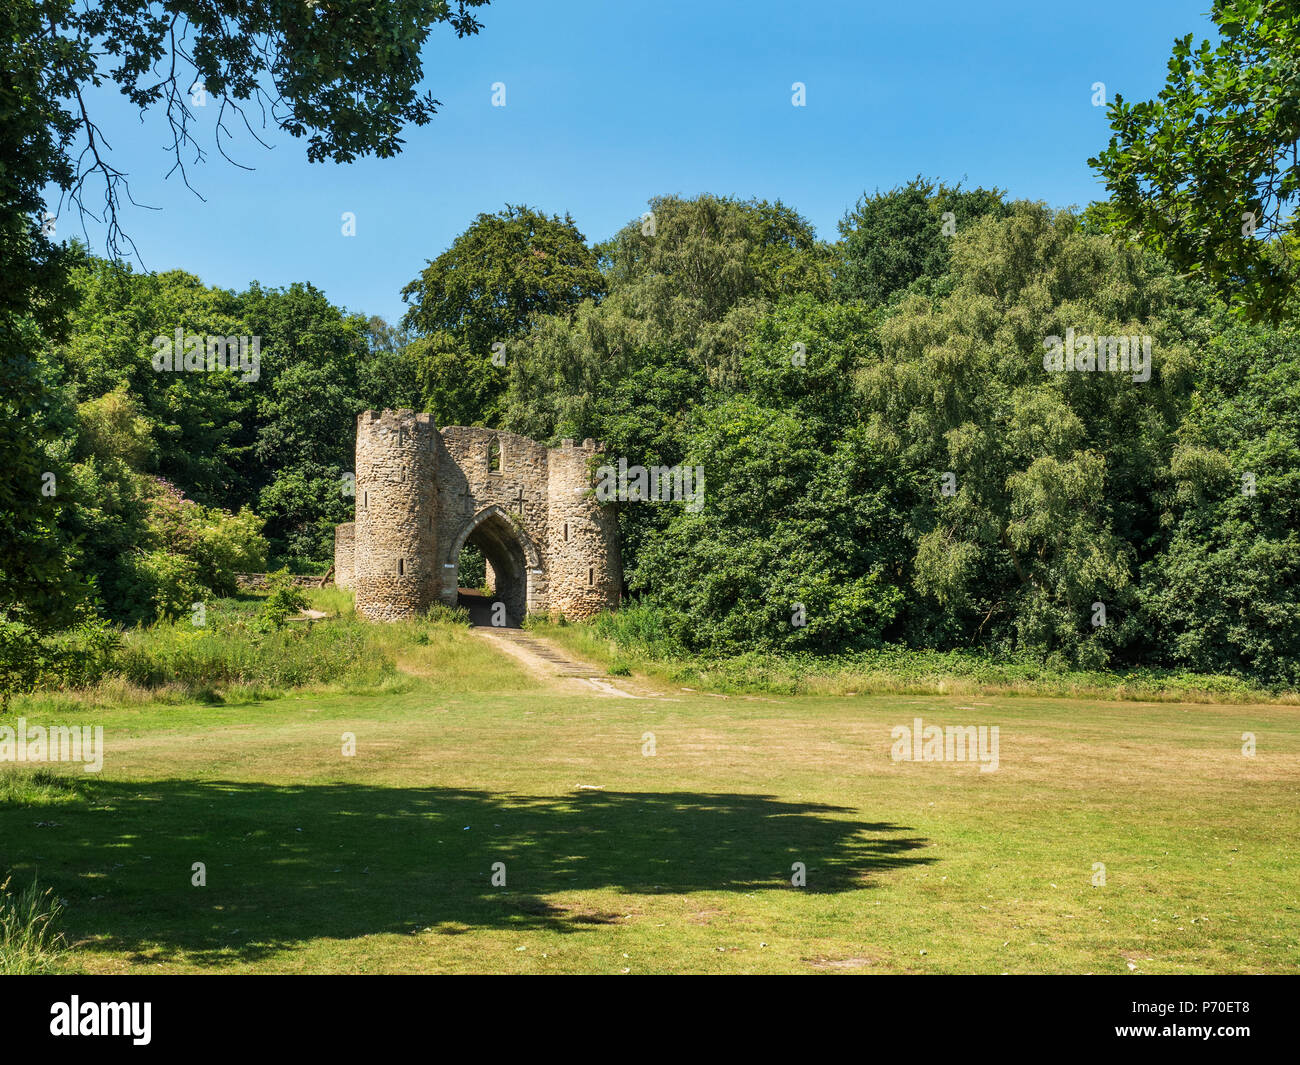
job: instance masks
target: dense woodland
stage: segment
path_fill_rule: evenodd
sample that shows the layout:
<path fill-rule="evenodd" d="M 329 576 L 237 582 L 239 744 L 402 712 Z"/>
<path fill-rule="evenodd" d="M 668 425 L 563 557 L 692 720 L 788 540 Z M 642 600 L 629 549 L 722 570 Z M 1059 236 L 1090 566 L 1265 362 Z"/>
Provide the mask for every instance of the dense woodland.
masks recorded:
<path fill-rule="evenodd" d="M 501 426 L 545 441 L 593 436 L 631 464 L 704 466 L 708 492 L 700 513 L 673 503 L 620 503 L 628 589 L 675 644 L 705 654 L 752 649 L 834 652 L 887 644 L 1029 653 L 1074 666 L 1160 665 L 1295 684 L 1300 672 L 1300 340 L 1294 327 L 1244 324 L 1203 284 L 1181 278 L 1155 254 L 1104 233 L 1084 215 L 918 179 L 848 210 L 835 243 L 818 242 L 808 222 L 783 203 L 664 196 L 606 243 L 590 246 L 572 220 L 516 206 L 479 218 L 404 290 L 410 311 L 396 326 L 346 311 L 309 284 L 225 292 L 181 270 L 145 276 L 78 251 L 69 334 L 38 355 L 52 402 L 41 415 L 60 553 L 102 616 L 127 624 L 186 613 L 197 599 L 231 593 L 233 571 L 281 565 L 322 572 L 331 558 L 333 525 L 349 519 L 354 417 L 364 408 L 407 407 L 433 412 L 440 423 Z M 1110 372 L 1047 373 L 1044 339 L 1068 330 L 1153 337 L 1151 379 Z M 190 333 L 261 336 L 260 376 L 155 370 L 153 337 Z"/>
<path fill-rule="evenodd" d="M 403 290 L 408 312 L 392 324 L 337 306 L 309 283 L 227 292 L 183 270 L 144 275 L 121 263 L 121 172 L 101 158 L 81 89 L 109 78 L 140 110 L 165 109 L 179 146 L 188 146 L 182 76 L 157 60 L 178 48 L 168 16 L 185 19 L 186 58 L 214 96 L 238 108 L 271 89 L 294 108 L 279 130 L 306 141 L 308 159 L 338 163 L 400 151 L 402 128 L 431 121 L 438 101 L 418 93 L 421 45 L 436 24 L 470 36 L 485 0 L 382 5 L 345 21 L 237 2 L 221 13 L 163 0 L 148 18 L 138 1 L 21 0 L 0 12 L 0 457 L 0 685 L 24 677 L 72 631 L 91 643 L 120 627 L 185 615 L 196 602 L 233 592 L 233 572 L 270 567 L 324 570 L 335 523 L 349 519 L 354 417 L 364 408 L 413 407 L 444 424 L 487 424 L 545 441 L 592 436 L 629 464 L 704 467 L 705 505 L 619 504 L 630 611 L 660 645 L 706 656 L 749 650 L 830 654 L 887 646 L 973 650 L 1089 669 L 1137 665 L 1236 675 L 1270 685 L 1300 684 L 1300 351 L 1297 324 L 1300 81 L 1295 72 L 1300 16 L 1286 0 L 1214 0 L 1217 44 L 1177 40 L 1159 99 L 1110 104 L 1112 139 L 1093 161 L 1110 197 L 1080 213 L 920 178 L 852 205 L 828 242 L 789 204 L 710 196 L 658 198 L 605 243 L 590 244 L 571 218 L 519 205 L 480 216 Z M 259 374 L 157 370 L 155 338 L 183 334 L 260 337 Z M 1043 353 L 1060 336 L 1151 338 L 1150 379 L 1113 372 L 1049 372 Z M 88 186 L 104 189 L 110 258 L 50 238 L 40 225 L 50 185 L 82 207 Z M 343 74 L 329 58 L 340 51 L 359 59 Z"/>

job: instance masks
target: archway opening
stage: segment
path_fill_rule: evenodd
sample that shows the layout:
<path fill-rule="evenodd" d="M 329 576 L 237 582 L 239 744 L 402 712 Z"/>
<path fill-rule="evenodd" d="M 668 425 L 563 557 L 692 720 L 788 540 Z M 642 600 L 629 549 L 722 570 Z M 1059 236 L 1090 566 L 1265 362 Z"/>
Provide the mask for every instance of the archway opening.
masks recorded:
<path fill-rule="evenodd" d="M 469 611 L 472 625 L 520 627 L 526 613 L 528 597 L 528 561 L 523 544 L 516 530 L 501 511 L 494 509 L 478 519 L 464 539 L 455 561 L 457 568 L 457 603 Z"/>

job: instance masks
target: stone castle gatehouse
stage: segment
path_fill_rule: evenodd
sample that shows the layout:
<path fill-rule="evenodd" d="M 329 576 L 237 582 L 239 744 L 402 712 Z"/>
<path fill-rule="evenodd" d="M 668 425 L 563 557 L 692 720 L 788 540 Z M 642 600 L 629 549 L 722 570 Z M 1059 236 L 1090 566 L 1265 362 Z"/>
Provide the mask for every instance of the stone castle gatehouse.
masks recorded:
<path fill-rule="evenodd" d="M 525 437 L 489 429 L 453 426 L 438 430 L 430 415 L 406 410 L 364 411 L 357 420 L 355 521 L 335 528 L 335 582 L 355 589 L 357 611 L 367 619 L 387 621 L 412 617 L 436 603 L 457 604 L 460 555 L 466 544 L 477 545 L 487 562 L 487 583 L 513 625 L 531 612 L 583 618 L 618 605 L 623 576 L 613 509 L 597 504 L 592 491 L 591 460 L 600 450 L 590 438 L 577 447 L 571 440 L 549 449 Z"/>

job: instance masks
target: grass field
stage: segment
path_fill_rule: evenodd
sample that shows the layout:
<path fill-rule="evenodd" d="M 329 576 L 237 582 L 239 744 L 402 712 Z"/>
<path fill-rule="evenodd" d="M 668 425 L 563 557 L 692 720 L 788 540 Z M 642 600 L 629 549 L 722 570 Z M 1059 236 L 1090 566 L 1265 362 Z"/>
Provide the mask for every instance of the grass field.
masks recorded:
<path fill-rule="evenodd" d="M 1284 705 L 1221 705 L 967 696 L 721 696 L 669 687 L 644 700 L 571 694 L 530 675 L 471 632 L 448 631 L 396 654 L 404 683 L 372 694 L 321 692 L 247 703 L 155 703 L 26 711 L 29 724 L 102 724 L 107 755 L 100 775 L 61 765 L 53 778 L 9 765 L 0 770 L 0 879 L 51 886 L 66 907 L 59 924 L 73 948 L 57 965 L 83 972 L 1076 972 L 1300 972 L 1300 709 Z M 924 722 L 999 726 L 999 766 L 891 761 L 891 728 Z M 192 887 L 194 862 L 206 863 L 206 887 Z M 791 886 L 793 863 L 806 866 L 806 887 Z M 1243 732 L 1256 735 L 1256 756 L 1242 754 Z M 493 886 L 493 863 L 504 863 L 506 885 Z M 344 733 L 355 734 L 356 755 L 343 755 Z"/>

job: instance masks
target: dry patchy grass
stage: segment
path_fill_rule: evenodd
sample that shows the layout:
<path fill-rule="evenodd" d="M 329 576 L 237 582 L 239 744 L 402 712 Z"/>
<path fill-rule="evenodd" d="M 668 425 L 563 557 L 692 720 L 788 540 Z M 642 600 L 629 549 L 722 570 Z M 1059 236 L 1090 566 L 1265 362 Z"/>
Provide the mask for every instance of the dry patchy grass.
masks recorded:
<path fill-rule="evenodd" d="M 409 672 L 406 690 L 374 693 L 318 692 L 246 705 L 63 707 L 56 723 L 102 723 L 108 751 L 99 778 L 62 767 L 74 788 L 40 786 L 59 802 L 49 811 L 0 797 L 0 867 L 29 880 L 35 870 L 68 903 L 61 925 L 76 947 L 63 966 L 95 972 L 273 971 L 278 972 L 1102 972 L 1285 972 L 1300 970 L 1299 836 L 1300 716 L 1292 706 L 915 695 L 713 697 L 681 691 L 635 700 L 557 695 L 467 632 L 408 646 L 396 628 L 387 635 Z M 920 716 L 928 723 L 999 726 L 999 767 L 891 761 L 891 730 Z M 206 862 L 207 887 L 191 887 L 192 862 Z M 807 887 L 791 886 L 793 863 L 807 867 Z M 1241 753 L 1245 732 L 1256 736 L 1256 756 Z M 506 885 L 491 883 L 495 862 L 505 863 Z M 1095 863 L 1105 863 L 1106 885 L 1094 887 Z M 355 735 L 355 755 L 343 754 L 344 733 Z"/>

